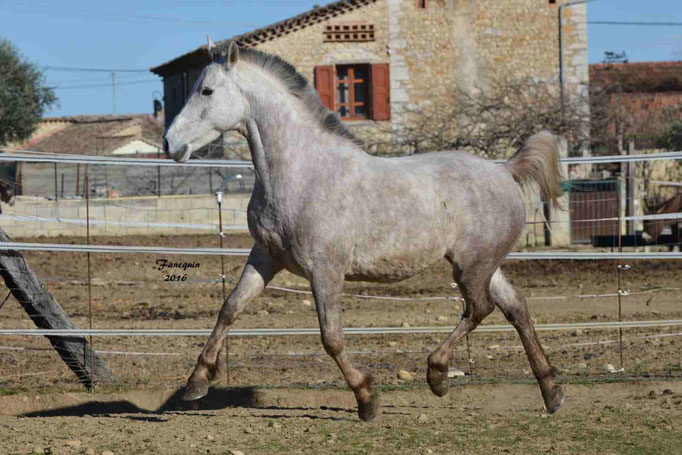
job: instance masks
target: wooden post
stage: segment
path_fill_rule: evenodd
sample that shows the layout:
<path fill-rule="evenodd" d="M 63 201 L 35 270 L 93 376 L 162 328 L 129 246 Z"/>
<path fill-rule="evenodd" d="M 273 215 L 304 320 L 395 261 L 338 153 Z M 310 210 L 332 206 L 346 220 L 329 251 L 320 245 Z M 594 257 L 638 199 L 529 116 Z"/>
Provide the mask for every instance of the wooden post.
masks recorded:
<path fill-rule="evenodd" d="M 635 217 L 635 163 L 629 162 L 628 161 L 626 169 L 626 217 Z M 628 220 L 626 224 L 627 226 L 627 235 L 633 235 L 636 233 L 634 220 Z M 627 155 L 635 155 L 635 141 L 630 139 L 627 151 Z"/>
<path fill-rule="evenodd" d="M 48 292 L 20 253 L 13 250 L 0 250 L 0 274 L 14 297 L 20 304 L 39 329 L 72 329 L 76 328 L 53 295 Z M 64 362 L 76 375 L 81 383 L 90 388 L 95 383 L 113 383 L 117 381 L 116 375 L 108 369 L 104 361 L 94 354 L 90 359 L 90 351 L 86 338 L 78 336 L 67 337 L 59 336 L 46 336 Z M 0 227 L 0 242 L 9 242 L 10 238 Z"/>

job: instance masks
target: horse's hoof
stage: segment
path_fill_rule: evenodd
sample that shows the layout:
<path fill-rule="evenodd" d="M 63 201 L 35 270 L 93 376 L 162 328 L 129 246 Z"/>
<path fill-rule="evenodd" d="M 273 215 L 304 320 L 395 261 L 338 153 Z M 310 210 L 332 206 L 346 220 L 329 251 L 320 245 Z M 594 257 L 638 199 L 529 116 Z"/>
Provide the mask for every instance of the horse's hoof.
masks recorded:
<path fill-rule="evenodd" d="M 208 394 L 209 384 L 204 382 L 189 382 L 186 387 L 184 394 L 182 398 L 183 401 L 192 401 L 200 399 Z"/>
<path fill-rule="evenodd" d="M 545 403 L 546 409 L 548 414 L 553 414 L 558 411 L 564 400 L 564 396 L 562 388 L 560 386 L 556 386 L 556 387 L 551 393 L 549 397 L 545 397 Z"/>
<path fill-rule="evenodd" d="M 449 379 L 447 376 L 447 372 L 443 373 L 436 370 L 429 368 L 427 374 L 427 381 L 431 390 L 436 396 L 441 397 L 445 396 L 448 393 L 450 384 Z"/>
<path fill-rule="evenodd" d="M 379 393 L 376 391 L 374 391 L 371 396 L 369 402 L 365 403 L 359 403 L 358 408 L 358 414 L 361 421 L 370 421 L 374 419 L 379 413 L 380 406 L 379 401 Z"/>

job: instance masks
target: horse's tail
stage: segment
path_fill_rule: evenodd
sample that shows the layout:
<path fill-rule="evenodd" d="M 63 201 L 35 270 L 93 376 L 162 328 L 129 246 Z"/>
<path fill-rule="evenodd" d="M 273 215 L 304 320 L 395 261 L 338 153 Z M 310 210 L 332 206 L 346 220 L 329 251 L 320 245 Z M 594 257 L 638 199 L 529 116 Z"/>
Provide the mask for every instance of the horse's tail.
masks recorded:
<path fill-rule="evenodd" d="M 560 183 L 562 177 L 559 162 L 559 150 L 556 137 L 550 131 L 541 131 L 528 139 L 524 146 L 511 157 L 504 165 L 511 173 L 515 181 L 522 187 L 534 181 L 539 187 L 541 195 L 544 201 L 551 202 L 554 207 L 561 207 L 557 200 L 563 193 Z"/>

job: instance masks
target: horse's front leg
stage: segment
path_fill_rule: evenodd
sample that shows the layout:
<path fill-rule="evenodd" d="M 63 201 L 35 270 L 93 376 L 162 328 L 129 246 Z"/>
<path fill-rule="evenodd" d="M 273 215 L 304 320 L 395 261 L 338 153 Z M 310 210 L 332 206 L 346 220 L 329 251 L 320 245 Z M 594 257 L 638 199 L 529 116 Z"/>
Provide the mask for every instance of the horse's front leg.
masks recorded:
<path fill-rule="evenodd" d="M 364 421 L 372 420 L 376 416 L 379 406 L 378 393 L 373 389 L 372 376 L 357 369 L 351 362 L 344 351 L 344 341 L 342 315 L 342 307 L 339 301 L 343 285 L 343 272 L 326 269 L 313 271 L 312 284 L 312 289 L 315 299 L 323 346 L 328 354 L 332 357 L 341 370 L 348 385 L 355 394 L 358 405 L 359 418 Z"/>
<path fill-rule="evenodd" d="M 219 382 L 221 363 L 218 358 L 224 340 L 228 334 L 230 328 L 246 304 L 262 293 L 265 287 L 283 267 L 255 245 L 251 252 L 247 264 L 244 269 L 237 285 L 225 301 L 221 309 L 217 322 L 198 359 L 197 364 L 188 381 L 183 398 L 185 400 L 195 400 L 207 395 L 209 386 Z"/>

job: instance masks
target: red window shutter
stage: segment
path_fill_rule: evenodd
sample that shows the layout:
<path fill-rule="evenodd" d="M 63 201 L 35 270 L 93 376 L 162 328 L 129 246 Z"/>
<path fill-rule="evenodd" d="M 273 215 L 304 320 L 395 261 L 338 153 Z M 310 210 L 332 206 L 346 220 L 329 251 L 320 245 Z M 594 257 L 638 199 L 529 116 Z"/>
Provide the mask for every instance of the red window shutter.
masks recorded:
<path fill-rule="evenodd" d="M 372 96 L 371 117 L 374 120 L 390 120 L 390 97 L 389 64 L 372 64 L 371 71 Z"/>
<path fill-rule="evenodd" d="M 315 87 L 320 97 L 323 104 L 329 109 L 333 111 L 335 110 L 335 86 L 334 82 L 335 70 L 334 66 L 319 66 L 315 68 Z"/>

